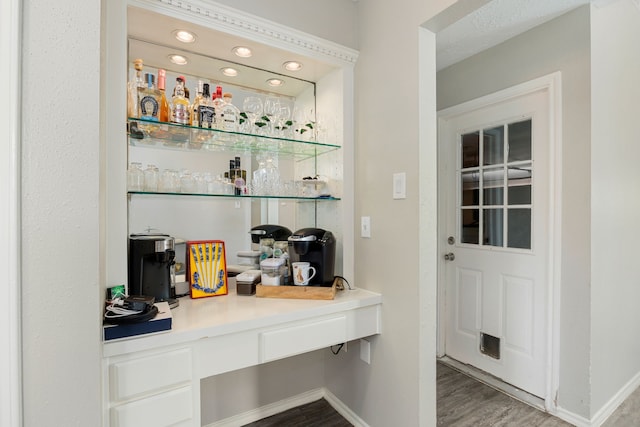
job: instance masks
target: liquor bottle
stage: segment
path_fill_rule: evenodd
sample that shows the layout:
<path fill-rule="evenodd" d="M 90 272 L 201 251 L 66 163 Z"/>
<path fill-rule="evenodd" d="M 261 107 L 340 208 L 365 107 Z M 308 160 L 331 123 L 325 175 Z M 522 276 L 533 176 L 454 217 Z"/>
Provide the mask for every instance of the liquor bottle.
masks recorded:
<path fill-rule="evenodd" d="M 169 120 L 170 109 L 168 101 L 166 97 L 165 89 L 166 87 L 166 71 L 163 69 L 158 69 L 158 90 L 160 90 L 162 94 L 161 98 L 159 120 L 162 122 L 168 122 Z"/>
<path fill-rule="evenodd" d="M 224 125 L 222 117 L 224 102 L 222 90 L 222 86 L 217 86 L 215 94 L 213 96 L 213 105 L 215 112 L 215 128 L 222 130 L 224 129 Z"/>
<path fill-rule="evenodd" d="M 172 100 L 172 106 L 171 121 L 176 123 L 183 124 L 189 124 L 189 109 L 189 102 L 185 95 L 185 91 L 184 78 L 181 76 L 176 79 L 176 85 L 174 89 L 174 94 Z"/>
<path fill-rule="evenodd" d="M 214 126 L 214 119 L 215 113 L 214 108 L 210 99 L 209 87 L 209 83 L 203 83 L 203 90 L 202 99 L 198 107 L 197 116 L 198 127 L 212 129 Z"/>
<path fill-rule="evenodd" d="M 223 130 L 230 132 L 237 132 L 239 129 L 239 122 L 240 112 L 238 108 L 233 104 L 233 97 L 231 93 L 224 93 L 223 98 L 225 102 L 222 107 L 222 114 L 221 119 L 223 123 L 222 131 Z"/>
<path fill-rule="evenodd" d="M 138 105 L 138 89 L 144 87 L 145 85 L 142 75 L 143 63 L 143 59 L 137 59 L 133 61 L 135 72 L 135 78 L 128 82 L 127 95 L 127 113 L 128 117 L 135 118 L 139 118 Z"/>
<path fill-rule="evenodd" d="M 202 100 L 203 96 L 203 81 L 199 79 L 196 91 L 196 95 L 192 104 L 191 105 L 191 110 L 190 115 L 191 125 L 197 127 L 199 126 L 198 121 L 199 120 L 198 113 L 198 108 Z"/>
<path fill-rule="evenodd" d="M 245 188 L 246 180 L 246 171 L 241 169 L 241 162 L 240 157 L 235 157 L 234 162 L 234 173 L 235 171 L 233 183 L 235 190 L 235 195 L 242 195 Z"/>
<path fill-rule="evenodd" d="M 181 81 L 183 83 L 184 97 L 187 99 L 189 99 L 189 90 L 187 87 L 186 82 L 186 78 L 183 76 L 181 75 L 176 78 L 177 83 L 179 81 Z M 175 88 L 174 86 L 174 90 L 172 96 L 176 96 L 176 92 L 177 84 Z"/>
<path fill-rule="evenodd" d="M 150 73 L 146 73 L 145 78 L 147 86 L 138 89 L 139 109 L 139 118 L 150 121 L 159 121 L 160 108 L 162 96 L 162 92 L 155 87 L 155 75 Z"/>

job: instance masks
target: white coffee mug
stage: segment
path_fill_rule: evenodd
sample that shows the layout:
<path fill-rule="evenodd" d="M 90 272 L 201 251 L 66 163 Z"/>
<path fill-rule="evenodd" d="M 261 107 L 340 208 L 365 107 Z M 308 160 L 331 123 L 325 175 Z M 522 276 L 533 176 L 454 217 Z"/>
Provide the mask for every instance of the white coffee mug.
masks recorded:
<path fill-rule="evenodd" d="M 293 270 L 293 274 L 294 284 L 300 286 L 304 286 L 309 284 L 310 280 L 314 277 L 316 273 L 316 269 L 311 266 L 309 262 L 295 262 L 292 264 Z"/>

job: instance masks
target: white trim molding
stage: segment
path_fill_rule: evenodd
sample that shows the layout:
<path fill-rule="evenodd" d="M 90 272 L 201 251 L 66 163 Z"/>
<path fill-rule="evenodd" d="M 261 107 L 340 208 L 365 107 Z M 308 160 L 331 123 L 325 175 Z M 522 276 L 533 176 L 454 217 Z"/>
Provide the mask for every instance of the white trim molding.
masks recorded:
<path fill-rule="evenodd" d="M 320 56 L 325 60 L 334 64 L 349 64 L 354 65 L 357 60 L 358 55 L 357 51 L 338 44 L 261 18 L 212 1 L 192 0 L 129 0 L 130 5 L 168 15 L 210 28 L 218 29 L 229 34 L 260 42 L 267 40 L 270 45 L 308 56 L 316 57 Z"/>
<path fill-rule="evenodd" d="M 207 425 L 204 427 L 233 427 L 248 424 L 280 413 L 299 406 L 314 402 L 323 398 L 342 416 L 349 422 L 356 427 L 369 427 L 367 423 L 363 420 L 326 388 L 318 388 L 254 409 Z"/>
<path fill-rule="evenodd" d="M 5 84 L 7 97 L 0 107 L 0 147 L 1 152 L 0 177 L 0 225 L 2 238 L 0 242 L 0 278 L 4 285 L 2 298 L 0 298 L 0 379 L 0 427 L 22 426 L 21 326 L 20 245 L 20 154 L 21 102 L 21 46 L 22 0 L 10 0 L 0 2 L 0 56 L 4 59 L 0 64 L 0 78 Z"/>

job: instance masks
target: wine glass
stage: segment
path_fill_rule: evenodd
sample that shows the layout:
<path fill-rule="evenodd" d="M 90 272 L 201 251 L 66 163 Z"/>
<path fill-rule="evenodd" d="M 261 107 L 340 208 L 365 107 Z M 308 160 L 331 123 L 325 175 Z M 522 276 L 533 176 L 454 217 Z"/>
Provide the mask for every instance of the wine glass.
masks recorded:
<path fill-rule="evenodd" d="M 257 118 L 261 116 L 263 112 L 263 104 L 262 99 L 256 96 L 249 96 L 244 99 L 243 104 L 243 108 L 249 120 L 249 132 L 252 133 L 254 132 L 254 128 Z"/>
<path fill-rule="evenodd" d="M 282 137 L 287 137 L 291 135 L 292 127 L 293 123 L 291 119 L 291 107 L 285 103 L 281 103 L 278 115 L 278 128 Z"/>
<path fill-rule="evenodd" d="M 276 125 L 277 116 L 278 116 L 280 108 L 280 100 L 276 97 L 270 96 L 265 99 L 264 108 L 264 114 L 268 119 L 268 126 L 269 134 L 273 135 Z"/>

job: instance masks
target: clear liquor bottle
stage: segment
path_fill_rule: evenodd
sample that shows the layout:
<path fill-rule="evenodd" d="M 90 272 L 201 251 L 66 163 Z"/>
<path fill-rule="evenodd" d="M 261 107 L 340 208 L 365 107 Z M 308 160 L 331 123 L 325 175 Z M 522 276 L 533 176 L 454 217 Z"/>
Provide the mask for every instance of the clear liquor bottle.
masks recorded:
<path fill-rule="evenodd" d="M 222 86 L 217 86 L 215 94 L 213 96 L 213 105 L 215 112 L 215 128 L 223 130 L 224 126 L 222 117 L 224 102 L 222 90 Z"/>
<path fill-rule="evenodd" d="M 230 132 L 237 132 L 239 129 L 239 124 L 240 112 L 238 108 L 233 104 L 233 97 L 231 93 L 224 93 L 223 98 L 225 102 L 222 106 L 222 111 L 221 118 L 223 125 L 221 129 Z"/>
<path fill-rule="evenodd" d="M 147 86 L 138 89 L 138 100 L 139 115 L 140 119 L 151 121 L 159 121 L 160 108 L 162 97 L 162 92 L 155 87 L 155 78 L 154 74 L 146 73 L 145 78 Z"/>
<path fill-rule="evenodd" d="M 185 83 L 183 77 L 178 77 L 176 80 L 176 85 L 174 89 L 174 94 L 172 100 L 172 106 L 171 121 L 176 123 L 183 124 L 189 124 L 189 118 L 190 114 L 189 102 L 185 95 Z"/>
<path fill-rule="evenodd" d="M 203 90 L 202 99 L 199 105 L 197 115 L 198 113 L 198 126 L 202 128 L 206 128 L 210 129 L 214 128 L 215 118 L 215 111 L 212 102 L 210 98 L 210 87 L 208 83 L 203 83 Z"/>
<path fill-rule="evenodd" d="M 128 117 L 135 118 L 139 118 L 138 107 L 138 89 L 144 87 L 145 85 L 142 75 L 143 63 L 143 59 L 137 59 L 133 61 L 135 72 L 135 77 L 128 82 L 127 93 L 127 113 Z"/>
<path fill-rule="evenodd" d="M 199 120 L 198 113 L 198 108 L 203 98 L 203 81 L 199 79 L 196 91 L 196 95 L 192 104 L 191 105 L 190 120 L 191 118 L 191 125 L 197 127 L 199 126 L 198 121 Z"/>

